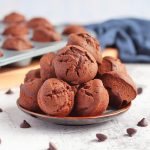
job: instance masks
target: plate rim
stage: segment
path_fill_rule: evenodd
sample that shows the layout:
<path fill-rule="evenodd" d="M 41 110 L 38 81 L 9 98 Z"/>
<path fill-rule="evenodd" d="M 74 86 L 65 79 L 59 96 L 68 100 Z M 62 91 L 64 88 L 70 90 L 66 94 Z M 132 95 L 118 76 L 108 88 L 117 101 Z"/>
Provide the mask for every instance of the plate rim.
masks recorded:
<path fill-rule="evenodd" d="M 25 113 L 27 113 L 27 114 L 43 118 L 54 119 L 60 119 L 75 120 L 81 120 L 86 119 L 84 120 L 93 119 L 97 119 L 111 117 L 121 114 L 129 110 L 132 104 L 131 102 L 127 105 L 124 107 L 120 109 L 116 110 L 113 112 L 109 113 L 96 116 L 86 116 L 88 117 L 76 116 L 75 117 L 69 116 L 64 117 L 56 116 L 51 116 L 44 114 L 42 114 L 35 112 L 30 111 L 22 107 L 19 103 L 19 98 L 16 102 L 17 105 L 19 109 Z"/>

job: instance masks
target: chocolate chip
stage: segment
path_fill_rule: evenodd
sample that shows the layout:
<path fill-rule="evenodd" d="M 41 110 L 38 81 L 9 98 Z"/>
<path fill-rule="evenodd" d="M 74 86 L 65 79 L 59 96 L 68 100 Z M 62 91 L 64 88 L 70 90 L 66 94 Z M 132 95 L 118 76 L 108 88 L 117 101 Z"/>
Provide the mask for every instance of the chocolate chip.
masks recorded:
<path fill-rule="evenodd" d="M 0 107 L 0 112 L 4 112 L 3 111 Z"/>
<path fill-rule="evenodd" d="M 103 134 L 98 133 L 97 135 L 96 133 L 96 136 L 99 142 L 102 142 L 106 140 L 107 138 L 107 136 Z"/>
<path fill-rule="evenodd" d="M 138 122 L 137 126 L 144 127 L 148 126 L 148 121 L 144 118 Z"/>
<path fill-rule="evenodd" d="M 137 130 L 133 128 L 129 128 L 126 130 L 129 136 L 132 137 L 135 133 L 136 135 Z"/>
<path fill-rule="evenodd" d="M 24 121 L 20 124 L 20 128 L 30 128 L 31 126 L 26 120 L 22 120 Z"/>
<path fill-rule="evenodd" d="M 8 90 L 4 93 L 9 95 L 14 93 L 13 92 L 11 89 L 8 89 Z"/>
<path fill-rule="evenodd" d="M 49 148 L 46 150 L 57 150 L 56 146 L 54 144 L 50 142 L 49 144 Z"/>
<path fill-rule="evenodd" d="M 137 93 L 138 95 L 142 93 L 143 91 L 142 87 L 138 87 L 137 89 Z"/>

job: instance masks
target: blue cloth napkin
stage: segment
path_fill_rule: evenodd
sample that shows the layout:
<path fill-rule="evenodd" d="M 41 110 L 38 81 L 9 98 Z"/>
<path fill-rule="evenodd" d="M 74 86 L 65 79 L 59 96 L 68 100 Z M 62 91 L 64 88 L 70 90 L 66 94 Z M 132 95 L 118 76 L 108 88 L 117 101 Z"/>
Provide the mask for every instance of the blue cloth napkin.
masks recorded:
<path fill-rule="evenodd" d="M 150 63 L 150 21 L 138 19 L 113 19 L 115 20 L 110 20 L 102 23 L 96 24 L 86 25 L 85 27 L 96 32 L 97 36 L 98 39 L 101 44 L 102 48 L 109 47 L 115 47 L 119 49 L 119 51 L 120 59 L 124 62 L 145 62 Z"/>

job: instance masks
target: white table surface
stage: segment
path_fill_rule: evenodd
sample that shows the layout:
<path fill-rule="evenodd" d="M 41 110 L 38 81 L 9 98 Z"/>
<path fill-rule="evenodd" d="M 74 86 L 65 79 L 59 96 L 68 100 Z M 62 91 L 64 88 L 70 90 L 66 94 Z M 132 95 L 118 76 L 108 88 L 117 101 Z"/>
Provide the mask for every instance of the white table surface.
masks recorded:
<path fill-rule="evenodd" d="M 5 95 L 4 92 L 6 91 L 0 91 L 0 108 L 2 108 L 4 112 L 0 113 L 0 137 L 2 142 L 0 145 L 0 150 L 44 150 L 48 148 L 48 144 L 50 141 L 55 144 L 58 150 L 150 150 L 150 125 L 144 128 L 136 126 L 137 122 L 145 116 L 150 123 L 150 65 L 139 64 L 133 65 L 131 64 L 126 66 L 130 73 L 137 83 L 139 85 L 143 87 L 143 93 L 136 98 L 130 110 L 117 118 L 106 123 L 94 125 L 82 126 L 65 126 L 52 124 L 49 122 L 45 122 L 36 118 L 31 117 L 25 114 L 18 109 L 16 105 L 16 101 L 19 95 L 19 88 L 13 88 L 14 94 L 10 95 Z M 109 139 L 104 142 L 97 142 L 95 135 L 97 133 L 103 133 L 107 135 Z M 137 129 L 137 134 L 132 137 L 125 136 L 126 128 L 133 127 Z M 32 127 L 27 129 L 21 129 L 19 126 L 24 119 L 30 123 Z"/>

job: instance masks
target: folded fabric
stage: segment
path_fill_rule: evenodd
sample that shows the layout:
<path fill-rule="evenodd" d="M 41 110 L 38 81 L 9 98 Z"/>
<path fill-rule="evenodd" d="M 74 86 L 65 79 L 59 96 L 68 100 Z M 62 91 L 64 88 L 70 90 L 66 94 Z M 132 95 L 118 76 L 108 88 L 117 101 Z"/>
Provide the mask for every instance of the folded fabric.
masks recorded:
<path fill-rule="evenodd" d="M 96 32 L 98 40 L 100 41 L 102 48 L 109 47 L 114 47 L 118 48 L 120 57 L 123 62 L 145 62 L 150 63 L 150 21 L 138 19 L 117 19 L 113 20 L 110 20 L 102 23 L 86 25 L 85 27 Z"/>

